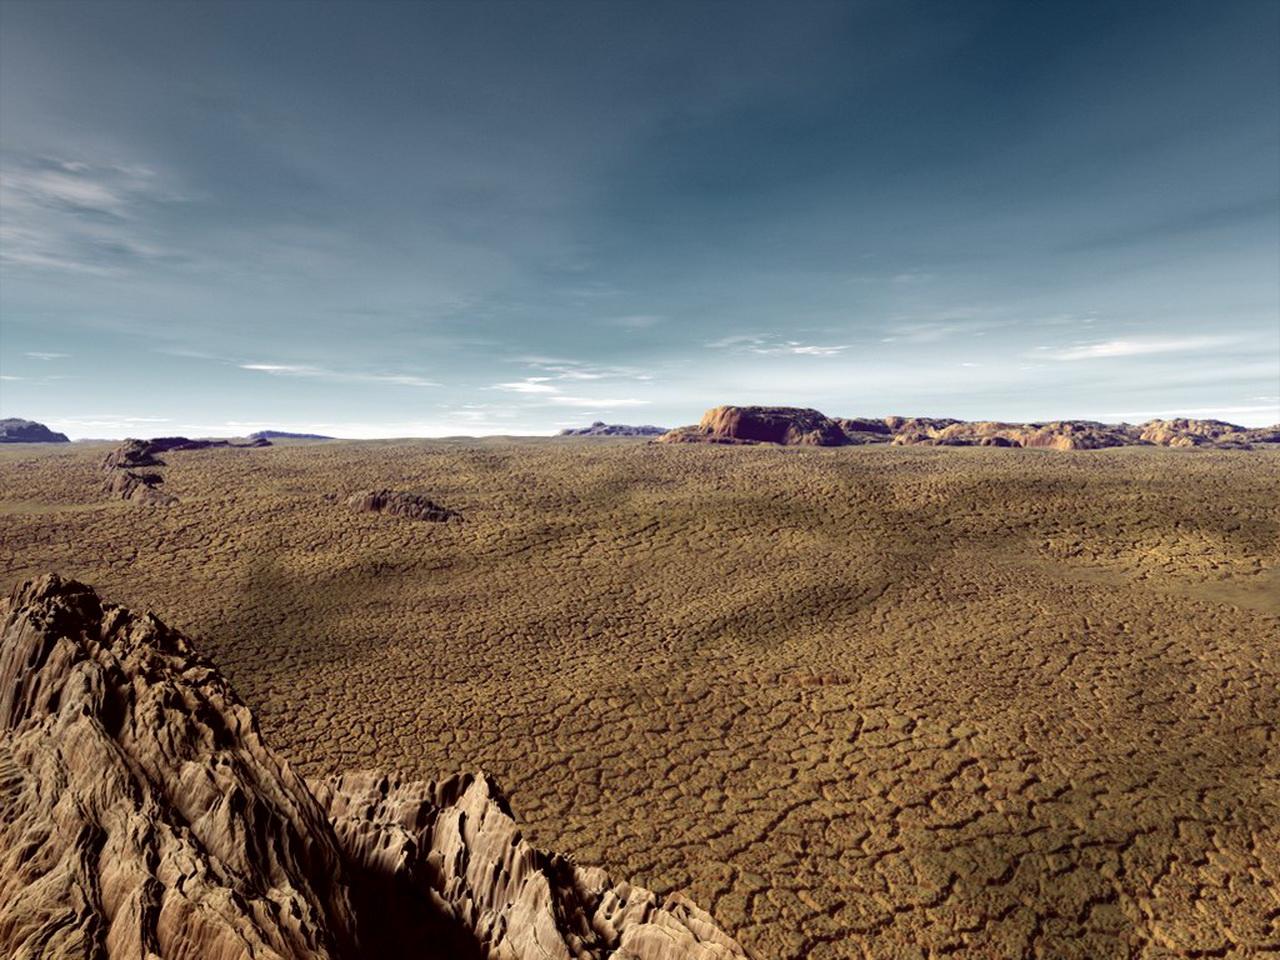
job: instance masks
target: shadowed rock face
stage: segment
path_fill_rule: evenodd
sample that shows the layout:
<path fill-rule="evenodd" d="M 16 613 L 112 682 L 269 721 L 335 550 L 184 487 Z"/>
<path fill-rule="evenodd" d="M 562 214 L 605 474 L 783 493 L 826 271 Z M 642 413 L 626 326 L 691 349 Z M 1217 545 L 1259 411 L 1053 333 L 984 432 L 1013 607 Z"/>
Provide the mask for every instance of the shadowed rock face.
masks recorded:
<path fill-rule="evenodd" d="M 64 434 L 53 431 L 43 424 L 33 421 L 16 418 L 0 419 L 0 443 L 68 443 L 70 439 Z"/>
<path fill-rule="evenodd" d="M 178 502 L 177 498 L 161 492 L 158 487 L 163 481 L 163 476 L 155 472 L 139 472 L 139 468 L 166 466 L 160 454 L 171 451 L 199 450 L 214 447 L 256 447 L 271 446 L 270 441 L 264 438 L 256 438 L 247 443 L 238 444 L 225 440 L 194 440 L 183 437 L 167 437 L 148 440 L 128 438 L 105 456 L 101 468 L 109 474 L 103 488 L 110 496 L 152 506 L 170 506 Z"/>
<path fill-rule="evenodd" d="M 347 498 L 347 505 L 356 511 L 382 513 L 417 520 L 436 522 L 443 522 L 453 519 L 460 519 L 461 515 L 455 511 L 439 505 L 422 495 L 385 489 L 356 493 Z"/>
<path fill-rule="evenodd" d="M 662 436 L 661 442 L 773 443 L 787 445 L 836 446 L 850 442 L 839 423 L 814 409 L 782 407 L 748 407 L 720 406 L 707 411 L 697 427 L 678 428 Z"/>
<path fill-rule="evenodd" d="M 1155 420 L 1139 425 L 1070 420 L 1041 423 L 971 422 L 945 418 L 908 418 L 893 416 L 879 420 L 863 418 L 829 418 L 815 410 L 777 407 L 716 407 L 706 413 L 698 426 L 677 428 L 659 438 L 661 442 L 752 443 L 802 444 L 827 446 L 890 442 L 896 445 L 1033 447 L 1061 450 L 1096 449 L 1121 446 L 1146 445 L 1185 447 L 1209 445 L 1247 449 L 1257 444 L 1280 443 L 1280 425 L 1252 430 L 1218 420 Z"/>
<path fill-rule="evenodd" d="M 104 485 L 106 492 L 114 497 L 150 505 L 167 506 L 177 502 L 176 498 L 162 492 L 157 487 L 164 481 L 159 473 L 143 473 L 132 470 L 121 469 L 112 471 Z"/>
<path fill-rule="evenodd" d="M 310 787 L 262 741 L 255 718 L 213 666 L 159 620 L 102 602 L 90 588 L 50 575 L 21 585 L 0 607 L 0 954 L 18 957 L 157 958 L 360 958 L 387 957 L 727 958 L 744 954 L 704 913 L 676 896 L 659 903 L 652 894 L 533 848 L 523 839 L 504 798 L 489 778 L 466 775 L 435 783 L 404 782 L 374 774 L 350 774 Z"/>

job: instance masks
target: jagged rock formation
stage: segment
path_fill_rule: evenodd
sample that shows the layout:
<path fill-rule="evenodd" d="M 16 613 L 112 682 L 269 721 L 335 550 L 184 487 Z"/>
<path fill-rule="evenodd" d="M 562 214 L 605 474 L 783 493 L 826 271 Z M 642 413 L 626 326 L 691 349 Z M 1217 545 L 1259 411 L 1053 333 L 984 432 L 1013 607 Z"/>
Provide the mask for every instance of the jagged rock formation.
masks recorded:
<path fill-rule="evenodd" d="M 177 502 L 176 498 L 162 492 L 156 488 L 163 482 L 163 477 L 157 473 L 142 473 L 131 470 L 121 469 L 112 471 L 104 485 L 105 491 L 114 497 L 154 506 L 167 506 Z"/>
<path fill-rule="evenodd" d="M 249 434 L 249 440 L 264 440 L 269 441 L 279 439 L 320 440 L 331 440 L 336 438 L 324 435 L 305 433 L 300 433 L 272 430 L 263 430 Z"/>
<path fill-rule="evenodd" d="M 53 431 L 43 424 L 34 421 L 17 418 L 0 419 L 0 443 L 66 443 L 70 441 L 65 434 Z"/>
<path fill-rule="evenodd" d="M 153 472 L 139 473 L 140 468 L 165 466 L 160 454 L 172 451 L 198 450 L 214 447 L 262 447 L 271 445 L 269 440 L 261 438 L 253 439 L 248 443 L 236 443 L 226 440 L 191 439 L 183 437 L 166 437 L 147 440 L 129 438 L 107 454 L 102 461 L 102 469 L 108 473 L 103 489 L 110 496 L 152 506 L 168 506 L 178 503 L 177 498 L 163 493 L 156 489 L 163 481 L 163 475 Z"/>
<path fill-rule="evenodd" d="M 717 407 L 707 412 L 698 426 L 678 428 L 658 438 L 664 442 L 760 443 L 833 445 L 880 443 L 902 445 L 1032 447 L 1062 450 L 1091 449 L 1137 445 L 1158 445 L 1178 447 L 1210 446 L 1247 449 L 1257 444 L 1280 443 L 1280 427 L 1248 429 L 1218 420 L 1155 420 L 1139 425 L 1070 420 L 1041 423 L 972 422 L 946 418 L 906 418 L 892 415 L 881 420 L 861 418 L 827 418 L 816 410 L 795 408 Z"/>
<path fill-rule="evenodd" d="M 846 444 L 850 441 L 839 423 L 816 410 L 803 408 L 752 406 L 748 407 L 720 406 L 707 411 L 696 427 L 677 428 L 659 438 L 660 442 L 765 443 L 829 446 Z"/>
<path fill-rule="evenodd" d="M 356 511 L 382 513 L 417 520 L 440 522 L 462 518 L 458 512 L 439 505 L 422 495 L 401 491 L 383 489 L 356 493 L 347 498 L 347 505 Z"/>
<path fill-rule="evenodd" d="M 602 421 L 595 421 L 591 425 L 581 428 L 565 428 L 560 431 L 560 436 L 613 436 L 636 437 L 656 437 L 668 432 L 667 428 L 648 425 L 629 425 L 607 424 Z"/>
<path fill-rule="evenodd" d="M 0 954 L 19 957 L 371 960 L 375 957 L 617 958 L 717 960 L 745 955 L 706 915 L 676 895 L 660 903 L 654 895 L 530 846 L 521 836 L 506 801 L 489 778 L 466 775 L 432 784 L 355 773 L 311 787 L 262 741 L 255 718 L 214 667 L 160 620 L 103 602 L 89 587 L 51 575 L 20 585 L 0 607 Z"/>

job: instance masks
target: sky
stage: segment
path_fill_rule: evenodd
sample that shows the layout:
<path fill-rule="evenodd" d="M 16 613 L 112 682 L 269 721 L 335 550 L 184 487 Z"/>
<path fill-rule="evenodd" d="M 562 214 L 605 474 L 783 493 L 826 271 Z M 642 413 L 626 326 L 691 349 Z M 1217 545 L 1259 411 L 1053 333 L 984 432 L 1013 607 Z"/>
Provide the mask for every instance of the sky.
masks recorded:
<path fill-rule="evenodd" d="M 1251 426 L 1280 421 L 1280 3 L 1261 2 L 918 2 L 386 2 L 137 3 L 0 0 L 0 415 L 37 419 L 74 437 L 233 435 L 270 427 L 354 437 L 553 432 L 597 420 L 677 426 L 719 403 L 807 405 L 838 416 L 918 415 L 1011 420 L 1216 417 Z"/>

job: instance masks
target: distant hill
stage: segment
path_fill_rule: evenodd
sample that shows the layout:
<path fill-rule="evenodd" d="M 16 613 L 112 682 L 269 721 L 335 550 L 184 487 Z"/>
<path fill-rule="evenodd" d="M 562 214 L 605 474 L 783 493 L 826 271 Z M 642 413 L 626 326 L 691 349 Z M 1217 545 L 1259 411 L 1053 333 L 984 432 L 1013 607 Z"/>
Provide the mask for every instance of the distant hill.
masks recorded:
<path fill-rule="evenodd" d="M 1111 424 L 1080 420 L 1022 423 L 891 416 L 881 419 L 828 417 L 817 410 L 805 408 L 748 406 L 720 406 L 707 411 L 698 425 L 678 428 L 663 435 L 659 442 L 739 444 L 770 443 L 785 445 L 839 446 L 851 444 L 888 443 L 896 445 L 1031 447 L 1061 450 L 1094 449 L 1123 446 L 1213 447 L 1243 449 L 1280 443 L 1280 425 L 1251 429 L 1218 420 L 1185 418 L 1147 421 L 1141 424 Z"/>
<path fill-rule="evenodd" d="M 607 424 L 601 421 L 596 421 L 589 426 L 581 428 L 567 428 L 560 431 L 560 436 L 637 436 L 650 437 L 661 436 L 669 431 L 665 428 L 648 425 L 615 425 Z"/>
<path fill-rule="evenodd" d="M 337 438 L 315 434 L 290 432 L 271 430 L 262 430 L 249 435 L 249 439 L 257 440 L 262 439 L 269 440 L 288 439 L 311 440 L 332 440 Z"/>
<path fill-rule="evenodd" d="M 43 424 L 33 421 L 17 418 L 7 418 L 0 421 L 0 443 L 69 443 L 69 438 L 64 434 L 52 431 Z"/>

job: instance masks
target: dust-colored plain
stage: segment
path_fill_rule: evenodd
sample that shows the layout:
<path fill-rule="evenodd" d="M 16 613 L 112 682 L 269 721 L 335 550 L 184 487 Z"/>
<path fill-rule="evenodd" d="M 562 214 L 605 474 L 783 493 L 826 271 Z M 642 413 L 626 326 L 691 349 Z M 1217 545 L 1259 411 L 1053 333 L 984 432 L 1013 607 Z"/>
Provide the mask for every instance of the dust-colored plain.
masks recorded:
<path fill-rule="evenodd" d="M 758 958 L 974 956 L 1067 958 L 1253 956 L 1280 950 L 1280 451 L 1125 449 L 1078 452 L 989 449 L 662 446 L 630 439 L 562 439 L 295 444 L 166 453 L 167 508 L 106 499 L 99 445 L 0 450 L 0 569 L 7 588 L 23 577 L 55 569 L 193 635 L 262 719 L 265 737 L 309 776 L 373 766 L 428 778 L 480 767 L 496 775 L 532 840 L 655 889 L 686 891 Z M 370 488 L 416 491 L 463 517 L 436 524 L 350 509 L 345 499 Z"/>

